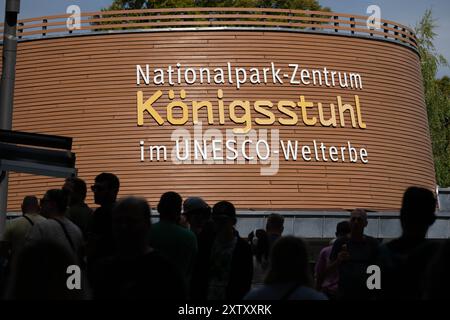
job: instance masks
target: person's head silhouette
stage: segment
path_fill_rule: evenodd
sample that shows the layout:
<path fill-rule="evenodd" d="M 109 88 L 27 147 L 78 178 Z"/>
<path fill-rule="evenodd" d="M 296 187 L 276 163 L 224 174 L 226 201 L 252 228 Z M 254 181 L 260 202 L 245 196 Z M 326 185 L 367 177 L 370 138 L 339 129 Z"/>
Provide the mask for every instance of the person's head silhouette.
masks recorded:
<path fill-rule="evenodd" d="M 350 227 L 350 233 L 351 237 L 356 238 L 362 237 L 364 232 L 365 227 L 368 225 L 368 220 L 366 210 L 362 209 L 357 208 L 357 209 L 352 210 L 349 223 Z"/>
<path fill-rule="evenodd" d="M 338 238 L 347 237 L 350 233 L 351 229 L 350 227 L 350 223 L 347 221 L 342 221 L 338 223 L 336 227 L 336 233 L 335 231 L 336 238 Z"/>
<path fill-rule="evenodd" d="M 40 209 L 37 197 L 35 196 L 25 196 L 22 203 L 21 207 L 23 215 L 24 214 L 28 214 L 39 213 Z"/>
<path fill-rule="evenodd" d="M 211 208 L 202 198 L 198 197 L 189 197 L 184 201 L 183 206 L 183 213 L 186 217 L 190 225 L 191 230 L 196 234 L 200 233 L 203 229 L 206 223 L 210 220 L 211 216 Z"/>
<path fill-rule="evenodd" d="M 91 189 L 94 193 L 94 199 L 95 203 L 104 206 L 112 205 L 116 200 L 118 192 L 119 192 L 120 184 L 119 180 L 117 176 L 111 173 L 100 173 L 95 179 L 95 183 L 91 187 Z"/>
<path fill-rule="evenodd" d="M 234 229 L 235 224 L 237 223 L 236 214 L 236 210 L 234 206 L 231 202 L 225 201 L 220 201 L 213 206 L 212 214 L 212 218 L 217 232 L 220 233 L 231 233 Z"/>
<path fill-rule="evenodd" d="M 403 196 L 402 205 L 400 212 L 400 219 L 403 231 L 403 236 L 410 238 L 425 238 L 427 230 L 434 222 L 436 218 L 435 214 L 436 206 L 436 199 L 433 193 L 427 189 L 419 187 L 409 187 L 405 192 Z"/>
<path fill-rule="evenodd" d="M 181 215 L 182 207 L 182 197 L 178 193 L 170 191 L 163 194 L 162 195 L 158 204 L 157 209 L 160 215 L 160 220 L 173 223 L 178 223 Z"/>
<path fill-rule="evenodd" d="M 264 282 L 267 284 L 286 283 L 297 283 L 299 286 L 304 285 L 308 286 L 311 285 L 311 278 L 308 269 L 308 252 L 305 244 L 302 239 L 292 236 L 286 236 L 278 239 L 274 244 L 270 252 L 269 265 L 269 269 Z"/>
<path fill-rule="evenodd" d="M 77 177 L 68 177 L 70 178 L 66 178 L 65 182 L 62 188 L 68 195 L 68 197 L 69 205 L 73 205 L 83 203 L 86 197 L 87 191 L 86 183 L 81 179 Z"/>
<path fill-rule="evenodd" d="M 142 198 L 132 197 L 128 197 L 117 202 L 113 210 L 112 217 L 112 224 L 113 234 L 115 238 L 119 252 L 132 255 L 142 253 L 147 247 L 147 236 L 151 226 L 151 210 L 146 200 Z"/>
<path fill-rule="evenodd" d="M 63 216 L 67 208 L 67 194 L 63 190 L 59 189 L 51 189 L 46 192 L 44 196 L 40 201 L 41 215 L 47 218 L 51 218 L 59 216 Z"/>
<path fill-rule="evenodd" d="M 268 216 L 266 226 L 266 232 L 269 234 L 281 236 L 284 230 L 284 217 L 279 214 L 277 214 L 273 213 Z"/>

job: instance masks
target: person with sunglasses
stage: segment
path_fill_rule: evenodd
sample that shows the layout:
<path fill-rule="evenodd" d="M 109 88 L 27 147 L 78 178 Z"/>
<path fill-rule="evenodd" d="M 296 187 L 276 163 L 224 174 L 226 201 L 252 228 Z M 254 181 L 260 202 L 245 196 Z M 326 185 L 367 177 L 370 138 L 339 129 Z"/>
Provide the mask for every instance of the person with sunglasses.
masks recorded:
<path fill-rule="evenodd" d="M 230 201 L 219 201 L 213 206 L 212 213 L 212 218 L 216 235 L 213 241 L 210 256 L 207 300 L 241 300 L 250 291 L 253 275 L 253 257 L 251 248 L 247 241 L 241 238 L 236 228 L 237 219 L 235 206 Z"/>
<path fill-rule="evenodd" d="M 100 206 L 94 211 L 90 227 L 88 233 L 87 238 L 88 246 L 87 244 L 88 267 L 90 270 L 98 259 L 110 256 L 115 253 L 115 242 L 112 231 L 112 212 L 115 205 L 120 186 L 119 178 L 115 175 L 111 173 L 102 173 L 96 176 L 95 181 L 91 188 L 94 194 L 94 203 Z"/>

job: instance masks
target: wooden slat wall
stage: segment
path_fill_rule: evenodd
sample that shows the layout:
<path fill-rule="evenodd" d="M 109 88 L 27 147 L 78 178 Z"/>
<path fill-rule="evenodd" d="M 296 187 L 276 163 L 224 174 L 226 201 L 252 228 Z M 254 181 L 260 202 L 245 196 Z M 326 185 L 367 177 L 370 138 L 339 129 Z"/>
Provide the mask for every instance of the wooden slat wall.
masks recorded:
<path fill-rule="evenodd" d="M 358 38 L 284 32 L 240 31 L 200 31 L 115 34 L 35 40 L 20 43 L 18 49 L 14 120 L 14 130 L 73 136 L 80 177 L 92 185 L 95 175 L 103 171 L 115 172 L 121 180 L 121 196 L 133 194 L 147 197 L 154 208 L 161 193 L 170 190 L 178 191 L 185 197 L 194 195 L 203 196 L 209 203 L 224 199 L 232 201 L 240 208 L 263 209 L 333 209 L 361 207 L 377 210 L 394 210 L 399 207 L 403 191 L 409 184 L 435 188 L 434 172 L 418 57 L 412 50 L 392 43 Z M 170 137 L 173 129 L 180 128 L 166 123 L 160 127 L 147 115 L 144 128 L 136 126 L 136 90 L 143 90 L 145 99 L 158 89 L 163 89 L 164 94 L 158 105 L 165 109 L 169 86 L 136 86 L 136 64 L 166 67 L 180 62 L 183 66 L 225 66 L 228 61 L 236 66 L 253 67 L 266 67 L 271 61 L 287 70 L 287 63 L 297 63 L 306 68 L 335 70 L 360 73 L 363 79 L 363 90 L 305 86 L 245 84 L 239 91 L 233 85 L 193 85 L 175 86 L 176 98 L 181 88 L 187 89 L 187 100 L 216 100 L 216 90 L 223 87 L 225 106 L 234 99 L 257 100 L 266 99 L 275 102 L 282 99 L 297 101 L 300 94 L 315 102 L 336 103 L 336 95 L 341 95 L 344 102 L 353 103 L 353 94 L 359 94 L 367 129 L 306 127 L 301 122 L 296 126 L 281 126 L 277 123 L 270 128 L 280 129 L 281 138 L 296 140 L 310 144 L 313 138 L 328 144 L 343 145 L 349 140 L 355 146 L 368 148 L 369 164 L 291 161 L 280 160 L 280 170 L 276 176 L 260 176 L 260 165 L 174 165 L 170 162 L 139 162 L 139 140 L 146 140 L 146 145 L 171 144 Z M 63 180 L 11 173 L 8 210 L 19 210 L 21 199 L 28 194 L 42 195 L 46 189 L 61 186 Z M 89 191 L 88 202 L 92 205 L 92 195 Z"/>

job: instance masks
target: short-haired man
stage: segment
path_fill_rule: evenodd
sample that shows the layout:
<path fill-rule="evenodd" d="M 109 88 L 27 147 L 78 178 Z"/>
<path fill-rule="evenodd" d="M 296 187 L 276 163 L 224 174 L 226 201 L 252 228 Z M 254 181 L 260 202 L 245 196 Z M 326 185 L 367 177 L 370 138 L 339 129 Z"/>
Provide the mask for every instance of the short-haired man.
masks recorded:
<path fill-rule="evenodd" d="M 368 224 L 367 212 L 363 209 L 356 209 L 351 212 L 350 221 L 350 236 L 337 239 L 333 245 L 332 251 L 330 255 L 330 270 L 337 268 L 339 273 L 338 294 L 338 299 L 345 300 L 364 300 L 373 298 L 373 292 L 367 288 L 367 267 L 376 263 L 378 254 L 379 244 L 378 240 L 364 234 L 364 230 Z"/>
<path fill-rule="evenodd" d="M 91 186 L 91 189 L 94 193 L 94 198 L 95 204 L 101 205 L 93 212 L 92 224 L 89 230 L 87 239 L 88 241 L 88 262 L 91 267 L 99 257 L 100 258 L 110 256 L 114 254 L 115 250 L 115 241 L 112 232 L 112 211 L 116 201 L 120 186 L 119 180 L 117 176 L 111 173 L 102 173 L 96 176 L 94 185 Z"/>
<path fill-rule="evenodd" d="M 113 211 L 113 234 L 117 243 L 117 250 L 114 256 L 99 260 L 96 266 L 93 279 L 94 293 L 94 298 L 103 299 L 138 299 L 161 300 L 181 300 L 186 298 L 186 291 L 182 277 L 171 263 L 158 252 L 149 246 L 147 237 L 151 227 L 151 210 L 146 200 L 141 198 L 129 197 L 119 201 Z"/>
<path fill-rule="evenodd" d="M 383 277 L 383 284 L 378 298 L 385 299 L 421 299 L 423 291 L 425 274 L 428 264 L 432 260 L 434 255 L 438 250 L 438 245 L 432 240 L 426 238 L 427 231 L 436 220 L 435 209 L 436 211 L 436 198 L 432 191 L 421 187 L 411 186 L 404 193 L 402 201 L 402 206 L 400 210 L 400 220 L 402 228 L 402 235 L 386 244 L 382 245 L 380 249 L 379 263 Z"/>
<path fill-rule="evenodd" d="M 194 233 L 178 224 L 181 215 L 182 203 L 182 198 L 177 192 L 166 192 L 161 197 L 157 207 L 160 217 L 160 221 L 152 225 L 150 233 L 150 246 L 158 250 L 178 269 L 184 280 L 187 288 L 189 285 L 198 249 L 197 245 L 197 241 Z"/>
<path fill-rule="evenodd" d="M 284 218 L 282 215 L 273 213 L 268 216 L 266 224 L 266 232 L 268 236 L 269 244 L 269 249 L 275 241 L 281 237 L 284 230 Z"/>
<path fill-rule="evenodd" d="M 13 258 L 23 245 L 27 234 L 34 224 L 35 224 L 46 219 L 39 214 L 40 210 L 38 199 L 34 196 L 25 196 L 21 206 L 22 212 L 22 216 L 8 222 L 5 228 L 2 240 L 2 255 L 8 257 Z"/>
<path fill-rule="evenodd" d="M 41 209 L 41 214 L 47 219 L 34 225 L 26 236 L 26 244 L 41 241 L 50 241 L 58 244 L 65 248 L 67 252 L 73 254 L 74 257 L 82 259 L 84 243 L 82 233 L 80 229 L 75 224 L 65 217 L 65 213 L 67 206 L 67 198 L 65 192 L 60 189 L 51 189 L 46 192 L 40 203 Z"/>
<path fill-rule="evenodd" d="M 65 182 L 63 186 L 63 190 L 67 193 L 68 197 L 68 207 L 66 212 L 66 216 L 81 229 L 86 240 L 88 232 L 88 229 L 91 224 L 92 216 L 93 211 L 89 207 L 85 202 L 87 191 L 86 183 L 81 179 L 77 177 L 70 177 L 65 180 Z"/>

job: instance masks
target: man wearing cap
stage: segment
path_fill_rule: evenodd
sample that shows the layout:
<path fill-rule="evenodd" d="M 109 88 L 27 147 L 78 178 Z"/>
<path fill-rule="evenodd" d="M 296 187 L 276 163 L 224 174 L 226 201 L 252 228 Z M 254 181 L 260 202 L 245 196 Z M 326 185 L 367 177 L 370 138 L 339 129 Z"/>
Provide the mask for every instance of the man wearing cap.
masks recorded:
<path fill-rule="evenodd" d="M 216 235 L 212 246 L 210 262 L 208 286 L 208 300 L 241 300 L 250 291 L 253 274 L 253 258 L 250 245 L 243 239 L 239 235 L 235 227 L 237 221 L 236 216 L 236 210 L 233 204 L 227 201 L 220 201 L 214 205 L 212 213 Z"/>
<path fill-rule="evenodd" d="M 190 287 L 190 298 L 197 300 L 204 300 L 207 298 L 208 280 L 208 276 L 211 250 L 214 238 L 214 227 L 211 218 L 211 208 L 201 197 L 190 197 L 185 200 L 183 204 L 183 211 L 186 218 L 189 223 L 191 229 L 197 238 L 198 252 L 194 265 Z"/>
<path fill-rule="evenodd" d="M 198 197 L 189 197 L 184 201 L 183 206 L 183 213 L 189 223 L 189 227 L 192 232 L 197 235 L 202 233 L 203 229 L 207 224 L 210 220 L 211 216 L 211 208 L 202 198 Z"/>

